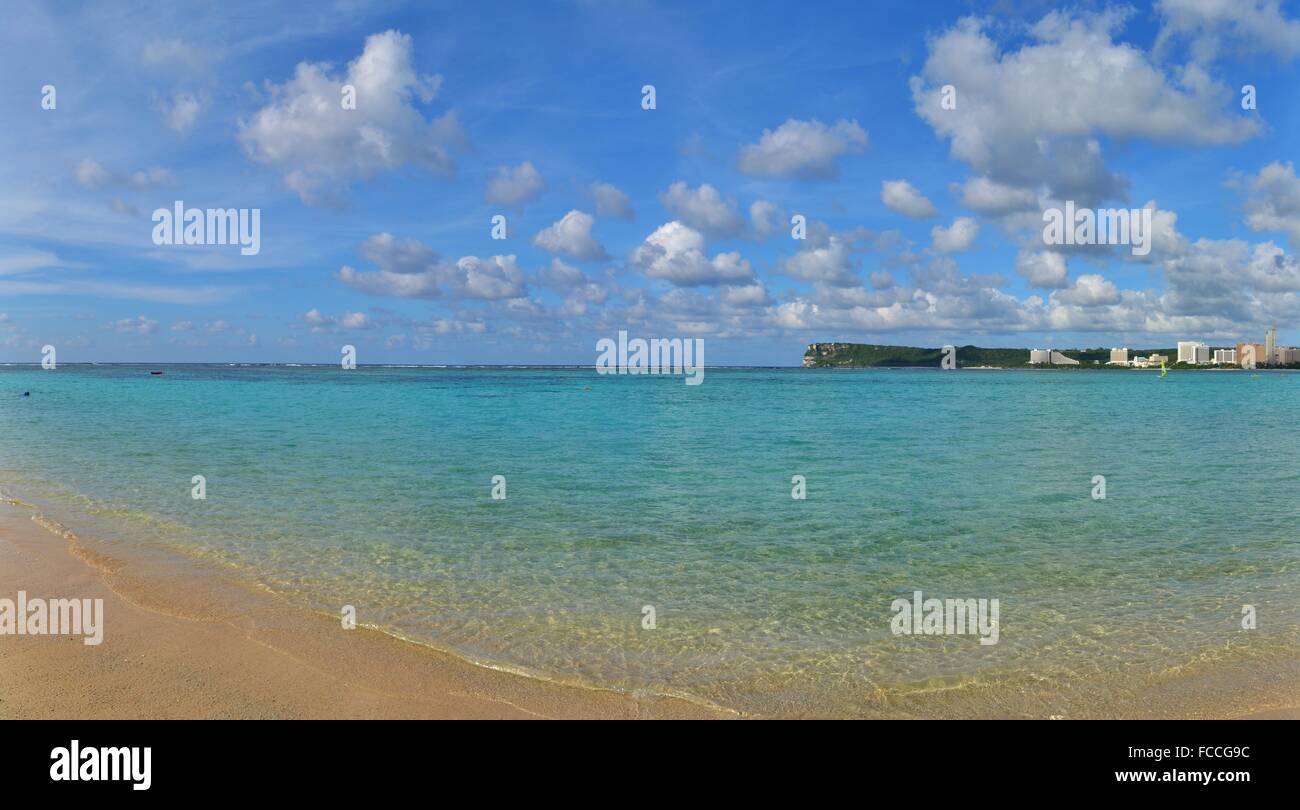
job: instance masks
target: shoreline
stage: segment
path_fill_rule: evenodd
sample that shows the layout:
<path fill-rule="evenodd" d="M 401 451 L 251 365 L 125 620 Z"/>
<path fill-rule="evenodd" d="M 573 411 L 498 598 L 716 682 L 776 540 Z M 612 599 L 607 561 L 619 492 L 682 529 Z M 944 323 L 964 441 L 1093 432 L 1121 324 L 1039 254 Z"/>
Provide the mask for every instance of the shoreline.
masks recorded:
<path fill-rule="evenodd" d="M 0 504 L 0 595 L 11 597 L 21 589 L 34 597 L 103 599 L 104 641 L 98 646 L 86 646 L 78 636 L 0 636 L 0 719 L 301 719 L 324 718 L 363 719 L 699 719 L 740 717 L 736 713 L 673 697 L 631 694 L 531 677 L 484 665 L 365 626 L 343 631 L 340 621 L 284 604 L 282 599 L 170 554 L 136 553 L 75 537 L 54 524 L 40 525 L 28 509 L 7 502 Z"/>
<path fill-rule="evenodd" d="M 173 552 L 133 548 L 80 537 L 21 502 L 0 499 L 0 598 L 11 598 L 21 589 L 33 597 L 104 599 L 104 643 L 91 647 L 70 636 L 0 636 L 0 719 L 194 718 L 199 719 L 731 719 L 757 717 L 689 698 L 646 692 L 630 693 L 589 684 L 564 681 L 465 656 L 363 624 L 345 631 L 338 617 L 291 605 L 269 589 L 239 580 L 214 566 Z M 1204 719 L 1300 719 L 1300 694 L 1294 685 L 1246 710 L 1193 711 L 1182 716 Z M 1212 676 L 1192 690 L 1214 694 L 1224 685 Z M 1132 717 L 1101 712 L 1096 717 Z"/>

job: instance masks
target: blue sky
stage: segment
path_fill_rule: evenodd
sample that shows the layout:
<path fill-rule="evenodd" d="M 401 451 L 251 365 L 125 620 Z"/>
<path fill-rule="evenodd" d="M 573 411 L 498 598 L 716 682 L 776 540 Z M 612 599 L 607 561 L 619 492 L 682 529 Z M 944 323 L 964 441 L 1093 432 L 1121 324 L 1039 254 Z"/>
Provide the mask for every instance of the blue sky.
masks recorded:
<path fill-rule="evenodd" d="M 708 364 L 797 365 L 807 342 L 833 340 L 930 345 L 1168 346 L 1183 338 L 1230 346 L 1277 323 L 1283 344 L 1300 343 L 1300 182 L 1295 175 L 1300 8 L 1263 0 L 1169 0 L 1150 6 L 1037 3 L 916 3 L 676 4 L 590 1 L 499 5 L 349 2 L 298 7 L 265 2 L 135 4 L 9 3 L 0 43 L 0 151 L 0 362 L 38 362 L 42 345 L 55 345 L 61 361 L 337 362 L 342 344 L 356 345 L 360 363 L 594 363 L 596 340 L 618 334 L 705 338 Z M 1123 247 L 1055 248 L 1042 242 L 1042 211 L 1069 200 L 1090 207 L 1153 208 L 1153 250 L 1139 258 Z M 260 209 L 261 252 L 248 257 L 232 245 L 154 245 L 152 212 L 180 200 L 188 207 Z M 491 239 L 491 218 L 506 216 L 507 239 Z M 357 87 L 356 110 L 339 104 L 343 85 Z M 1255 86 L 1257 109 L 1242 109 L 1242 85 Z M 807 219 L 806 239 L 791 238 L 793 215 Z M 642 86 L 655 86 L 655 109 L 642 109 Z M 955 88 L 955 110 L 939 104 L 943 85 Z M 42 109 L 43 87 L 55 87 L 55 109 Z"/>

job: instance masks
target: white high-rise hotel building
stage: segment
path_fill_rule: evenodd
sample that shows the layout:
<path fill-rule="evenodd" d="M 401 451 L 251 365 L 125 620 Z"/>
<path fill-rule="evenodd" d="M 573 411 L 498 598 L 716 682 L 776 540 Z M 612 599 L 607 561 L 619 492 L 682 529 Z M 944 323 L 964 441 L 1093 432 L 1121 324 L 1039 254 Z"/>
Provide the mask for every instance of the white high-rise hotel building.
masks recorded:
<path fill-rule="evenodd" d="M 1237 365 L 1237 353 L 1235 349 L 1216 349 L 1214 352 L 1214 364 L 1219 365 Z"/>
<path fill-rule="evenodd" d="M 1192 341 L 1179 341 L 1177 345 L 1177 362 L 1191 364 L 1206 364 L 1210 362 L 1210 351 L 1208 345 L 1202 342 Z"/>

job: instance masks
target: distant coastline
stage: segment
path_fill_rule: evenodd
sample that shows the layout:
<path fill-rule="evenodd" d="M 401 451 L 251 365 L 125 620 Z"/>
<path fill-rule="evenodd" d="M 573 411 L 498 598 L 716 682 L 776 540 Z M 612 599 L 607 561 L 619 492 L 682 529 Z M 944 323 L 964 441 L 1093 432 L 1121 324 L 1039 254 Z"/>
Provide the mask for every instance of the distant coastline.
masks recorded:
<path fill-rule="evenodd" d="M 1154 358 L 1149 365 L 1119 365 L 1111 362 L 1112 350 L 1108 348 L 1094 348 L 1032 351 L 1026 348 L 988 348 L 971 345 L 931 348 L 890 345 L 827 342 L 810 344 L 803 356 L 803 368 L 942 368 L 946 350 L 950 350 L 955 368 L 1012 369 L 1016 368 L 1094 369 L 1129 370 L 1135 369 L 1161 369 L 1161 359 L 1166 359 L 1168 369 L 1223 370 L 1244 370 L 1236 365 L 1218 365 L 1196 364 L 1174 361 L 1179 355 L 1177 348 L 1134 349 L 1131 354 Z M 1273 365 L 1279 369 L 1300 369 L 1300 363 Z M 1049 356 L 1051 361 L 1033 362 L 1035 354 Z"/>

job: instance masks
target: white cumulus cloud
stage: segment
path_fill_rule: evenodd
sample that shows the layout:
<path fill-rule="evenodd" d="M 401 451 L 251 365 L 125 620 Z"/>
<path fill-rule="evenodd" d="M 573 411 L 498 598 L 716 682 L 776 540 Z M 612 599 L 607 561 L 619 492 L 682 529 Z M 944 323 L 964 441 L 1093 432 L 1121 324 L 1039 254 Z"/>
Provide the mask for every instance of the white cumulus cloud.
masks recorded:
<path fill-rule="evenodd" d="M 381 171 L 412 165 L 442 176 L 454 172 L 453 151 L 464 146 L 466 138 L 454 112 L 426 120 L 415 101 L 430 104 L 441 85 L 441 76 L 418 74 L 413 66 L 411 37 L 391 29 L 367 38 L 362 54 L 348 64 L 343 76 L 333 76 L 327 64 L 299 63 L 293 77 L 281 85 L 269 84 L 270 102 L 246 121 L 239 122 L 238 138 L 250 159 L 281 171 L 287 185 L 307 203 L 337 203 L 350 184 L 368 179 Z M 345 85 L 355 88 L 356 109 L 343 109 L 342 100 Z"/>
<path fill-rule="evenodd" d="M 1261 131 L 1257 119 L 1233 114 L 1236 92 L 1194 65 L 1170 73 L 1136 46 L 1113 39 L 1127 18 L 1125 11 L 1113 10 L 1096 14 L 1051 12 L 1029 29 L 1029 41 L 1013 51 L 1004 51 L 985 29 L 986 22 L 969 16 L 932 39 L 922 73 L 910 79 L 915 111 L 942 137 L 951 140 L 951 153 L 994 183 L 1025 190 L 1046 186 L 1051 196 L 1089 205 L 1124 194 L 1126 182 L 1109 171 L 1102 160 L 1100 137 L 1203 144 L 1239 143 Z M 951 83 L 956 89 L 956 109 L 942 109 L 940 88 Z"/>
<path fill-rule="evenodd" d="M 733 201 L 724 199 L 715 187 L 706 183 L 693 190 L 683 181 L 676 181 L 660 197 L 661 204 L 679 221 L 708 235 L 722 237 L 734 236 L 743 231 L 745 224 Z"/>
<path fill-rule="evenodd" d="M 1066 257 L 1062 253 L 1051 251 L 1042 251 L 1035 253 L 1023 253 L 1017 258 L 1016 270 L 1028 283 L 1032 288 L 1061 289 L 1068 285 L 1068 269 Z"/>
<path fill-rule="evenodd" d="M 497 169 L 488 183 L 484 195 L 486 200 L 491 203 L 513 207 L 518 207 L 534 199 L 545 187 L 544 178 L 531 162 L 526 161 L 515 167 L 502 166 Z"/>
<path fill-rule="evenodd" d="M 1300 181 L 1297 177 L 1292 163 L 1273 162 L 1261 169 L 1258 174 L 1248 179 L 1249 196 L 1245 206 L 1247 223 L 1255 231 L 1281 231 L 1287 234 L 1293 248 L 1300 246 Z"/>
<path fill-rule="evenodd" d="M 970 248 L 979 232 L 979 225 L 972 217 L 957 217 L 949 227 L 937 225 L 932 228 L 931 233 L 934 248 L 939 251 L 947 253 L 964 251 Z"/>
<path fill-rule="evenodd" d="M 570 211 L 561 219 L 536 234 L 533 238 L 533 244 L 553 254 L 566 255 L 574 259 L 597 261 L 608 258 L 606 251 L 590 234 L 595 221 L 594 216 L 575 209 Z"/>
<path fill-rule="evenodd" d="M 672 221 L 663 225 L 647 237 L 632 253 L 631 264 L 642 270 L 648 277 L 667 280 L 680 287 L 749 283 L 754 277 L 752 267 L 738 252 L 720 253 L 709 259 L 705 253 L 705 242 L 703 234 L 678 221 Z"/>
<path fill-rule="evenodd" d="M 741 172 L 756 176 L 794 176 L 806 178 L 833 178 L 838 172 L 837 161 L 842 155 L 864 151 L 868 143 L 868 135 L 855 120 L 841 120 L 831 127 L 815 119 L 808 121 L 788 119 L 775 130 L 764 130 L 756 143 L 745 145 L 740 149 L 738 165 Z"/>
<path fill-rule="evenodd" d="M 900 180 L 882 181 L 881 200 L 886 207 L 909 218 L 922 219 L 933 217 L 937 212 L 935 205 L 907 180 Z"/>

